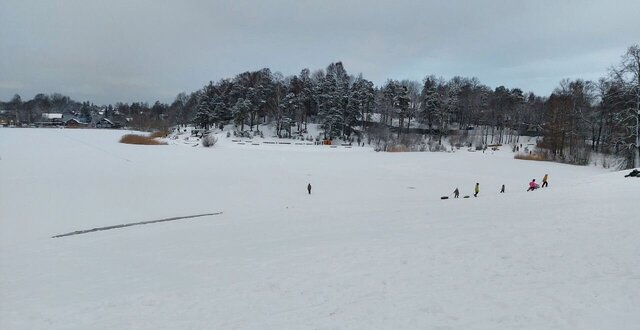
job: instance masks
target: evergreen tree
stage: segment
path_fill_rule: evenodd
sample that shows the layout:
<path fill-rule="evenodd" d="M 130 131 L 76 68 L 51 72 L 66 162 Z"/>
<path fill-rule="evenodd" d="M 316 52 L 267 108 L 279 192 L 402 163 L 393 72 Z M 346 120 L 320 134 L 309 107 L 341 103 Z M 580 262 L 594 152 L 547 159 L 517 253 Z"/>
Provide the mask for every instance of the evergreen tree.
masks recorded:
<path fill-rule="evenodd" d="M 382 89 L 381 112 L 381 122 L 386 125 L 393 126 L 393 120 L 397 115 L 397 99 L 399 87 L 398 83 L 394 80 L 388 80 L 384 87 Z"/>
<path fill-rule="evenodd" d="M 360 74 L 354 82 L 351 87 L 349 98 L 349 108 L 347 122 L 350 127 L 356 126 L 359 119 L 363 124 L 363 130 L 367 129 L 365 128 L 364 123 L 371 120 L 371 113 L 373 112 L 375 103 L 375 91 L 373 87 L 373 83 L 363 78 Z"/>
<path fill-rule="evenodd" d="M 234 121 L 236 125 L 240 125 L 241 126 L 240 130 L 243 131 L 245 122 L 248 118 L 251 110 L 253 106 L 250 100 L 246 99 L 240 98 L 232 108 L 232 112 Z"/>
<path fill-rule="evenodd" d="M 196 109 L 196 113 L 194 119 L 194 123 L 198 126 L 207 129 L 214 124 L 214 101 L 217 91 L 217 89 L 213 82 L 209 82 L 209 84 L 203 88 L 199 95 L 197 104 Z"/>
<path fill-rule="evenodd" d="M 291 124 L 293 123 L 293 119 L 298 108 L 298 103 L 296 95 L 292 91 L 286 94 L 281 103 L 281 116 L 279 124 L 276 132 L 278 136 L 282 135 L 281 131 L 284 130 L 288 133 L 287 136 L 291 137 Z"/>
<path fill-rule="evenodd" d="M 342 120 L 341 127 L 341 135 L 346 138 L 350 135 L 354 124 L 354 114 L 350 114 L 348 106 L 349 98 L 349 93 L 351 77 L 348 74 L 341 61 L 334 64 L 335 66 L 336 91 L 338 99 L 337 102 L 338 109 L 342 112 L 340 116 Z"/>
<path fill-rule="evenodd" d="M 310 73 L 308 69 L 303 69 L 300 74 L 299 78 L 301 86 L 301 92 L 299 96 L 302 106 L 302 118 L 301 120 L 304 124 L 304 129 L 306 130 L 309 118 L 317 114 L 317 101 L 316 88 L 310 76 Z"/>
<path fill-rule="evenodd" d="M 211 119 L 212 123 L 217 125 L 222 123 L 230 117 L 230 109 L 224 101 L 223 97 L 216 95 L 210 103 L 212 107 Z"/>
<path fill-rule="evenodd" d="M 410 100 L 408 93 L 408 87 L 401 85 L 396 90 L 396 94 L 394 97 L 394 105 L 396 109 L 398 115 L 399 121 L 398 133 L 398 137 L 400 136 L 404 125 L 404 120 L 408 115 Z"/>
<path fill-rule="evenodd" d="M 319 108 L 318 115 L 321 125 L 324 131 L 324 137 L 331 139 L 340 136 L 342 131 L 343 113 L 341 107 L 341 96 L 338 89 L 338 84 L 332 69 L 327 71 L 327 73 L 323 79 L 320 86 L 318 96 L 318 104 Z"/>
<path fill-rule="evenodd" d="M 20 121 L 20 114 L 22 110 L 23 106 L 23 102 L 19 94 L 15 94 L 9 103 L 10 106 L 15 113 L 15 124 L 17 125 Z"/>
<path fill-rule="evenodd" d="M 438 92 L 438 83 L 435 77 L 429 76 L 424 79 L 424 83 L 422 91 L 422 106 L 420 110 L 420 117 L 419 115 L 420 122 L 424 123 L 428 125 L 430 131 L 432 130 L 434 122 L 437 118 L 439 112 L 442 106 L 441 98 Z"/>
<path fill-rule="evenodd" d="M 207 93 L 203 93 L 200 97 L 197 107 L 197 111 L 193 120 L 194 124 L 198 127 L 201 127 L 207 130 L 213 122 L 212 114 L 213 112 L 211 105 L 211 99 Z"/>

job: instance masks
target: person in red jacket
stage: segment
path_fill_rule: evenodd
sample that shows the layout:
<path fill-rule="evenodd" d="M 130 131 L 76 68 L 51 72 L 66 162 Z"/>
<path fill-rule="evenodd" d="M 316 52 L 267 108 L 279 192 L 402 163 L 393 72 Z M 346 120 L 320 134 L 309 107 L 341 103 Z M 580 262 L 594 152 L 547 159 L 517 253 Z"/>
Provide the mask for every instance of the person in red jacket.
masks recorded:
<path fill-rule="evenodd" d="M 535 190 L 537 185 L 535 181 L 535 179 L 533 179 L 529 184 L 529 189 L 528 187 L 527 191 L 531 191 Z"/>

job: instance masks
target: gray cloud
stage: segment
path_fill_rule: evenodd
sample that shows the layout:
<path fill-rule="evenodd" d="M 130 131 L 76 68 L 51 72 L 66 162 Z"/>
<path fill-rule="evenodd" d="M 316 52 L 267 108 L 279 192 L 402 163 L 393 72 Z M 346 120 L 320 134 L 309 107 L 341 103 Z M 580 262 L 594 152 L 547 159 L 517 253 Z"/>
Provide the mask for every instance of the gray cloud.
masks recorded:
<path fill-rule="evenodd" d="M 267 67 L 287 75 L 298 73 L 302 68 L 319 69 L 336 60 L 342 60 L 350 73 L 360 73 L 379 84 L 388 78 L 420 80 L 429 73 L 449 78 L 455 75 L 475 76 L 493 88 L 501 84 L 547 94 L 565 77 L 597 78 L 605 74 L 608 66 L 615 64 L 629 45 L 640 42 L 640 2 L 633 0 L 607 1 L 509 1 L 505 0 L 469 1 L 239 1 L 63 0 L 55 1 L 5 0 L 0 3 L 0 99 L 7 100 L 16 92 L 28 99 L 38 92 L 59 92 L 77 99 L 106 103 L 120 101 L 169 101 L 179 92 L 196 90 L 209 81 L 232 76 L 239 72 Z"/>

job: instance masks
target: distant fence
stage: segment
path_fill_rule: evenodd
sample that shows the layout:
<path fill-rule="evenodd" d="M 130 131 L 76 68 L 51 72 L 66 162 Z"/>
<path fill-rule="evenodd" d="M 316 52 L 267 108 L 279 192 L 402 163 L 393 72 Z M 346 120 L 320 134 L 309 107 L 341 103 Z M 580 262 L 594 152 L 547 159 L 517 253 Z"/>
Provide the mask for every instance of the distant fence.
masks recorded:
<path fill-rule="evenodd" d="M 343 147 L 344 148 L 352 148 L 352 144 L 347 144 L 333 145 L 321 143 L 316 143 L 305 141 L 296 142 L 278 141 L 269 141 L 257 142 L 248 140 L 244 140 L 233 139 L 231 141 L 239 145 L 260 145 L 262 144 L 267 145 L 290 145 L 313 146 L 328 146 L 331 148 Z"/>

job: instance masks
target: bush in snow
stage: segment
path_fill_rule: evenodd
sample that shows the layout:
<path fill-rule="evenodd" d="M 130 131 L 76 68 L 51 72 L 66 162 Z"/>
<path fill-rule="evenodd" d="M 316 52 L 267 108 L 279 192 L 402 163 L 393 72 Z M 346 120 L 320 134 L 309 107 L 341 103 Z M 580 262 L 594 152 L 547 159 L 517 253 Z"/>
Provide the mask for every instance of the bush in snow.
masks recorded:
<path fill-rule="evenodd" d="M 126 134 L 121 138 L 119 142 L 122 143 L 128 144 L 149 145 L 166 145 L 167 143 L 160 141 L 157 140 L 149 136 L 140 135 L 134 134 Z"/>
<path fill-rule="evenodd" d="M 234 136 L 240 137 L 243 138 L 251 138 L 252 136 L 251 132 L 249 131 L 234 131 Z"/>
<path fill-rule="evenodd" d="M 454 146 L 457 149 L 459 149 L 466 145 L 470 147 L 472 143 L 473 139 L 469 136 L 468 131 L 464 130 L 466 131 L 458 131 L 454 132 L 452 135 L 451 134 L 448 140 L 450 145 Z"/>
<path fill-rule="evenodd" d="M 217 141 L 217 139 L 215 136 L 211 135 L 206 135 L 202 140 L 202 145 L 205 147 L 211 147 L 215 145 Z"/>
<path fill-rule="evenodd" d="M 407 152 L 411 150 L 406 146 L 404 145 L 393 145 L 388 147 L 386 151 L 389 152 Z"/>
<path fill-rule="evenodd" d="M 543 161 L 548 161 L 551 159 L 547 159 L 546 155 L 537 153 L 530 153 L 532 154 L 526 153 L 519 153 L 514 156 L 514 159 L 524 160 Z"/>
<path fill-rule="evenodd" d="M 404 145 L 408 150 L 409 151 L 416 151 L 420 149 L 420 145 L 424 143 L 422 135 L 414 134 L 405 134 L 400 137 L 400 144 Z"/>
<path fill-rule="evenodd" d="M 432 140 L 427 142 L 428 150 L 432 152 L 441 152 L 446 151 L 446 147 L 443 145 L 438 143 L 434 140 Z"/>

